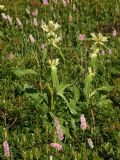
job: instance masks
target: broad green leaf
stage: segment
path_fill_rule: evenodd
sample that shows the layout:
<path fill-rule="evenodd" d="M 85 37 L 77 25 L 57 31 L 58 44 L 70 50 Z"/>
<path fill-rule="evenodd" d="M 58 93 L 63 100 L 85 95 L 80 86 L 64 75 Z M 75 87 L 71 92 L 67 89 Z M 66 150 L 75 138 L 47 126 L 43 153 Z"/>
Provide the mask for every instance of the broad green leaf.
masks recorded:
<path fill-rule="evenodd" d="M 60 94 L 64 94 L 65 89 L 69 88 L 71 85 L 72 84 L 68 84 L 66 85 L 61 83 L 61 84 L 58 85 L 56 89 L 57 89 L 57 94 L 59 95 Z"/>
<path fill-rule="evenodd" d="M 21 69 L 11 68 L 11 72 L 15 74 L 15 75 L 19 77 L 27 75 L 32 75 L 30 74 L 34 75 L 37 75 L 37 72 L 33 71 L 35 70 L 29 69 Z"/>
<path fill-rule="evenodd" d="M 59 94 L 59 95 L 65 102 L 69 108 L 69 109 L 71 113 L 72 114 L 76 115 L 77 113 L 69 104 L 67 100 L 63 94 Z"/>

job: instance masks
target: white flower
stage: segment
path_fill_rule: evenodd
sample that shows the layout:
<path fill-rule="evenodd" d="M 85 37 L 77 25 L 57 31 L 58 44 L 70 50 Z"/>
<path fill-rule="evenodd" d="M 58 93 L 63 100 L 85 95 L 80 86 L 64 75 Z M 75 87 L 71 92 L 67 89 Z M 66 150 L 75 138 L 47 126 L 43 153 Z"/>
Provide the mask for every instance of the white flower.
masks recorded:
<path fill-rule="evenodd" d="M 18 26 L 23 27 L 23 25 L 19 18 L 16 17 L 16 21 Z"/>
<path fill-rule="evenodd" d="M 34 44 L 35 43 L 35 39 L 34 38 L 30 33 L 29 38 L 31 43 Z"/>
<path fill-rule="evenodd" d="M 3 19 L 6 20 L 7 20 L 7 15 L 6 17 L 5 13 L 3 13 L 1 14 Z"/>
<path fill-rule="evenodd" d="M 94 147 L 92 140 L 89 138 L 88 139 L 88 143 L 90 148 L 93 149 Z"/>

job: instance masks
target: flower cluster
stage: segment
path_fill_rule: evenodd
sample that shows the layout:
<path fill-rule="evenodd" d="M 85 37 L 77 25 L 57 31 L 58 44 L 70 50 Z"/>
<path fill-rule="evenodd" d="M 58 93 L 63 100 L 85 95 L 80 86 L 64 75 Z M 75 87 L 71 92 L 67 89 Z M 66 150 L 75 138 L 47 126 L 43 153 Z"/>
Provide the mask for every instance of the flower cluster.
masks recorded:
<path fill-rule="evenodd" d="M 60 127 L 58 118 L 56 116 L 54 119 L 54 124 L 56 128 L 58 136 L 59 141 L 62 141 L 64 138 L 61 127 Z"/>
<path fill-rule="evenodd" d="M 48 42 L 54 46 L 55 47 L 57 47 L 57 43 L 61 41 L 61 37 L 57 37 L 59 36 L 55 33 L 56 29 L 57 31 L 59 27 L 60 29 L 60 25 L 57 23 L 52 22 L 54 21 L 49 21 L 48 25 L 47 26 L 45 22 L 43 22 L 41 27 L 47 34 Z"/>

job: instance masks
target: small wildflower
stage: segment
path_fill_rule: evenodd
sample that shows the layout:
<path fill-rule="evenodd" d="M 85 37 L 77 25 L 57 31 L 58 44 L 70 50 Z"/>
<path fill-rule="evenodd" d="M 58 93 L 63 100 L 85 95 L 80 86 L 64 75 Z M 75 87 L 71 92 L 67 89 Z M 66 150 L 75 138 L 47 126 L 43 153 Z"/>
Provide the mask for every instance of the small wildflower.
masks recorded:
<path fill-rule="evenodd" d="M 41 49 L 45 49 L 47 46 L 47 44 L 42 43 L 40 46 Z"/>
<path fill-rule="evenodd" d="M 4 151 L 4 155 L 6 158 L 10 157 L 9 145 L 7 141 L 4 141 L 3 143 Z"/>
<path fill-rule="evenodd" d="M 104 50 L 102 50 L 101 53 L 103 56 L 105 54 Z"/>
<path fill-rule="evenodd" d="M 68 0 L 66 0 L 67 4 L 69 4 L 71 2 Z"/>
<path fill-rule="evenodd" d="M 69 15 L 68 19 L 70 23 L 71 22 L 72 22 L 73 19 L 72 15 Z"/>
<path fill-rule="evenodd" d="M 52 68 L 56 68 L 56 67 L 59 63 L 59 59 L 58 58 L 56 59 L 50 60 L 49 58 L 49 61 L 48 61 Z"/>
<path fill-rule="evenodd" d="M 95 41 L 95 44 L 99 44 L 104 45 L 104 41 L 105 42 L 108 40 L 107 37 L 104 36 L 100 33 L 99 32 L 96 36 L 94 33 L 91 33 L 92 39 L 93 40 Z"/>
<path fill-rule="evenodd" d="M 59 141 L 62 141 L 64 138 L 61 127 L 60 127 L 58 118 L 56 116 L 54 119 L 54 124 L 56 128 L 58 136 Z"/>
<path fill-rule="evenodd" d="M 6 7 L 4 5 L 0 5 L 0 9 L 2 10 Z"/>
<path fill-rule="evenodd" d="M 111 55 L 112 54 L 112 50 L 110 49 L 109 48 L 108 54 Z"/>
<path fill-rule="evenodd" d="M 89 138 L 88 139 L 88 143 L 90 148 L 93 149 L 94 147 L 92 140 Z"/>
<path fill-rule="evenodd" d="M 63 150 L 62 145 L 61 145 L 57 143 L 51 143 L 50 146 L 57 149 L 59 151 Z"/>
<path fill-rule="evenodd" d="M 33 16 L 37 17 L 38 15 L 38 10 L 36 8 L 36 10 L 32 12 L 32 16 Z"/>
<path fill-rule="evenodd" d="M 12 19 L 8 14 L 7 17 L 8 22 L 9 20 L 10 25 L 12 25 Z"/>
<path fill-rule="evenodd" d="M 73 4 L 73 11 L 76 11 L 76 6 L 77 5 Z"/>
<path fill-rule="evenodd" d="M 49 5 L 48 0 L 43 0 L 43 5 L 48 5 L 48 3 Z"/>
<path fill-rule="evenodd" d="M 37 18 L 34 17 L 33 21 L 33 25 L 36 27 L 38 27 L 38 23 Z"/>
<path fill-rule="evenodd" d="M 23 27 L 23 25 L 19 18 L 16 17 L 16 21 L 18 26 Z"/>
<path fill-rule="evenodd" d="M 115 30 L 113 30 L 112 35 L 114 37 L 118 36 L 117 35 L 117 31 Z"/>
<path fill-rule="evenodd" d="M 12 61 L 14 58 L 14 56 L 12 52 L 11 52 L 7 55 L 7 59 L 10 61 Z"/>
<path fill-rule="evenodd" d="M 34 38 L 30 33 L 29 38 L 31 43 L 34 44 L 35 43 L 35 39 Z"/>
<path fill-rule="evenodd" d="M 67 2 L 64 0 L 62 0 L 64 7 L 68 6 L 67 5 Z"/>
<path fill-rule="evenodd" d="M 87 127 L 86 120 L 84 116 L 84 114 L 82 114 L 80 118 L 81 124 L 81 129 L 84 131 Z"/>
<path fill-rule="evenodd" d="M 79 40 L 82 41 L 86 40 L 85 39 L 85 35 L 84 34 L 80 34 L 79 36 Z"/>
<path fill-rule="evenodd" d="M 27 15 L 30 15 L 30 13 L 29 9 L 26 8 L 25 10 Z"/>
<path fill-rule="evenodd" d="M 3 19 L 6 20 L 7 20 L 7 15 L 6 17 L 5 13 L 3 13 L 1 14 Z"/>

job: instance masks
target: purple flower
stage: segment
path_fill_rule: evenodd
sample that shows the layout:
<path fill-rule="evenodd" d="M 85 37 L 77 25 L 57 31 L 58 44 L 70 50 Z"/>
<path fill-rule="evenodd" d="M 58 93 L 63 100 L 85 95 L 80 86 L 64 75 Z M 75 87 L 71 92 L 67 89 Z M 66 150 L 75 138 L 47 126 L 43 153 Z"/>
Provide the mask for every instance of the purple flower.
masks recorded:
<path fill-rule="evenodd" d="M 48 0 L 43 0 L 43 5 L 48 5 L 48 3 L 49 5 Z"/>
<path fill-rule="evenodd" d="M 57 149 L 59 151 L 63 150 L 62 145 L 61 145 L 57 143 L 51 143 L 50 146 Z"/>
<path fill-rule="evenodd" d="M 4 141 L 3 144 L 4 150 L 4 154 L 6 158 L 10 157 L 9 145 L 7 141 Z"/>
<path fill-rule="evenodd" d="M 57 117 L 55 117 L 54 120 L 54 124 L 56 128 L 57 133 L 59 141 L 62 141 L 64 138 L 62 130 L 59 124 L 59 121 Z"/>
<path fill-rule="evenodd" d="M 81 127 L 82 130 L 84 131 L 87 127 L 86 119 L 85 118 L 83 113 L 80 117 Z"/>
<path fill-rule="evenodd" d="M 38 10 L 36 8 L 36 10 L 32 12 L 32 16 L 33 16 L 37 17 L 38 15 Z"/>
<path fill-rule="evenodd" d="M 79 40 L 82 41 L 86 40 L 85 39 L 85 35 L 84 34 L 80 34 L 79 36 Z"/>

